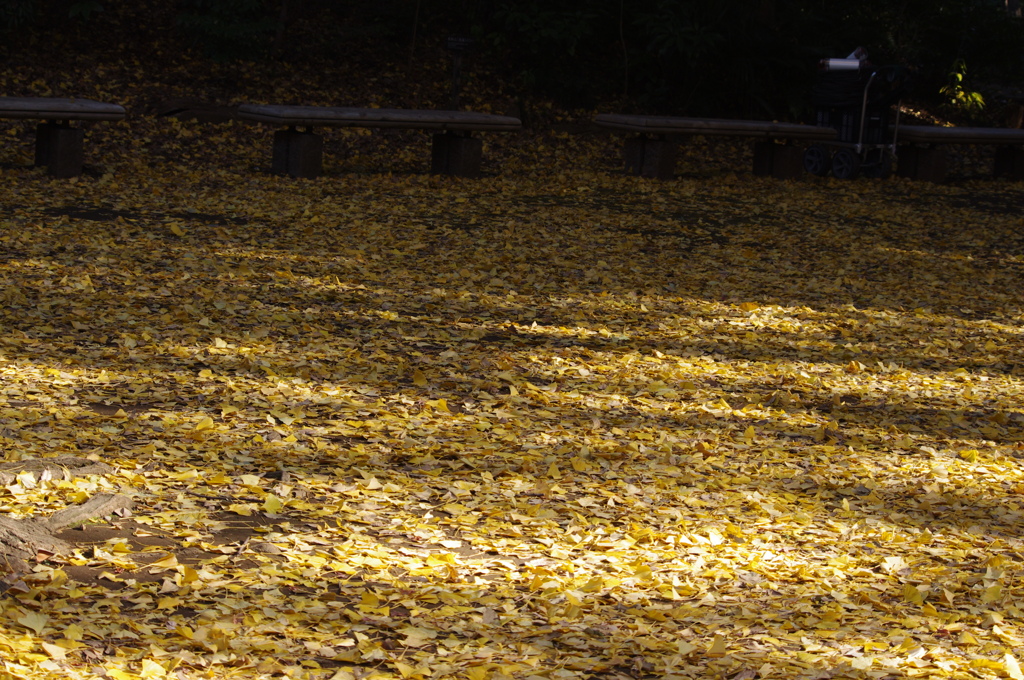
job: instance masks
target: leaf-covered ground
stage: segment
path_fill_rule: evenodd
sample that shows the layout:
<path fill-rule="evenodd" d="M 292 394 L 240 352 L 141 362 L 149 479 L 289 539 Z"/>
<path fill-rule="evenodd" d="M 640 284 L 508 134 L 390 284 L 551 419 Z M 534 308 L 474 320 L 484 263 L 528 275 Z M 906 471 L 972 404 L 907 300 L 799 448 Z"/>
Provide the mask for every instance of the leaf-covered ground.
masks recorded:
<path fill-rule="evenodd" d="M 767 678 L 1024 677 L 1022 505 L 1024 449 L 1021 186 L 973 178 L 968 162 L 955 183 L 754 179 L 743 144 L 695 142 L 671 183 L 620 175 L 615 137 L 555 134 L 488 136 L 484 179 L 464 180 L 426 176 L 427 135 L 327 131 L 327 176 L 311 182 L 266 175 L 271 131 L 235 123 L 208 125 L 145 117 L 138 108 L 127 123 L 91 127 L 86 140 L 91 172 L 76 180 L 51 180 L 30 165 L 31 124 L 4 122 L 0 164 L 0 448 L 6 461 L 72 454 L 113 464 L 116 473 L 69 481 L 22 476 L 0 491 L 0 510 L 8 517 L 43 515 L 107 490 L 134 497 L 135 515 L 64 532 L 81 549 L 65 559 L 46 559 L 0 598 L 0 674 L 20 678 L 504 678 Z"/>

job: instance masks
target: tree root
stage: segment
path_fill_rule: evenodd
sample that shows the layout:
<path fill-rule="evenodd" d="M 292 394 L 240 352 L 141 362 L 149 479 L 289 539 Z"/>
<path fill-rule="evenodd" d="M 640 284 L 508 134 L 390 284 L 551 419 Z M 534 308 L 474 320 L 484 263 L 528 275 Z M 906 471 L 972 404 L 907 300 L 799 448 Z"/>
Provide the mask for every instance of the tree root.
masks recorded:
<path fill-rule="evenodd" d="M 84 503 L 62 509 L 45 518 L 11 519 L 0 517 L 0 571 L 8 572 L 7 578 L 31 571 L 28 561 L 71 551 L 71 545 L 55 537 L 55 533 L 63 529 L 83 523 L 92 519 L 130 510 L 132 503 L 130 498 L 124 495 L 103 493 L 95 495 Z M 69 479 L 90 474 L 100 474 L 111 471 L 110 466 L 85 459 L 65 456 L 49 459 L 33 459 L 0 465 L 0 484 L 7 485 L 16 480 L 18 474 L 30 471 L 34 473 L 37 479 L 56 478 Z"/>

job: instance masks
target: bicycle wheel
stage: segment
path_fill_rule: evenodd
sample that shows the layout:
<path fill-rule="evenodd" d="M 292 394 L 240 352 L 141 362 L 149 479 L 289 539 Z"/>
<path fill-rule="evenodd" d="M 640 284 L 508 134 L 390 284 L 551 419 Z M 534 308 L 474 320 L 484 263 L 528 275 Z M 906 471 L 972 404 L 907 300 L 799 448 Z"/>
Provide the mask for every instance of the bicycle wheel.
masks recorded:
<path fill-rule="evenodd" d="M 832 175 L 838 179 L 846 180 L 855 178 L 859 172 L 861 163 L 859 155 L 848 149 L 840 149 L 832 156 Z"/>
<path fill-rule="evenodd" d="M 818 176 L 825 176 L 830 172 L 831 166 L 831 159 L 827 149 L 822 145 L 816 144 L 807 148 L 803 155 L 803 164 L 805 171 Z"/>

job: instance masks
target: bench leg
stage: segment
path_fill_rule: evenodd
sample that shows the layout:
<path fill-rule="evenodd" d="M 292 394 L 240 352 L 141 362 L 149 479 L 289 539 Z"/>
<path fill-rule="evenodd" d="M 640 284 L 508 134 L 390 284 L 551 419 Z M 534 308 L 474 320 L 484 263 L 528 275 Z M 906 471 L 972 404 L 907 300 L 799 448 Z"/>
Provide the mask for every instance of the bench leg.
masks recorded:
<path fill-rule="evenodd" d="M 757 176 L 772 176 L 778 179 L 796 179 L 802 176 L 804 172 L 803 163 L 803 149 L 797 146 L 780 144 L 771 141 L 767 142 L 757 142 L 754 147 L 753 174 Z"/>
<path fill-rule="evenodd" d="M 433 134 L 432 145 L 431 173 L 465 177 L 479 177 L 482 158 L 482 141 L 475 138 L 448 133 Z"/>
<path fill-rule="evenodd" d="M 47 166 L 48 174 L 54 177 L 65 178 L 81 175 L 84 159 L 84 133 L 82 129 L 60 124 L 47 122 L 38 125 L 36 132 L 35 166 Z"/>
<path fill-rule="evenodd" d="M 993 170 L 994 177 L 1005 177 L 1013 181 L 1024 181 L 1024 149 L 1013 147 L 1008 147 L 1005 146 L 996 148 Z"/>
<path fill-rule="evenodd" d="M 652 138 L 641 136 L 627 139 L 625 143 L 624 157 L 626 173 L 651 178 L 669 180 L 674 176 L 677 146 L 675 142 L 664 137 Z"/>
<path fill-rule="evenodd" d="M 319 177 L 322 171 L 322 159 L 323 141 L 321 136 L 308 131 L 303 132 L 293 129 L 277 131 L 274 136 L 271 170 L 274 174 L 313 179 Z"/>
<path fill-rule="evenodd" d="M 910 146 L 903 146 L 898 149 L 896 175 L 914 180 L 940 183 L 945 180 L 948 168 L 946 153 L 940 148 L 926 148 Z"/>

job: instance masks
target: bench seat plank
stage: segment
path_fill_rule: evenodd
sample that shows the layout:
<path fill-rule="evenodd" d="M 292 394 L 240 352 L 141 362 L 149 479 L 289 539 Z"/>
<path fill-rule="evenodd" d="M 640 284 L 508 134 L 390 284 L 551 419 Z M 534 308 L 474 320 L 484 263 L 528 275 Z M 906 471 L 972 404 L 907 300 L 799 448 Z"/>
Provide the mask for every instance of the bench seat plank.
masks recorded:
<path fill-rule="evenodd" d="M 119 105 L 84 99 L 36 97 L 0 97 L 0 118 L 11 119 L 36 119 L 68 121 L 72 120 L 83 121 L 119 121 L 125 118 L 125 109 Z"/>
<path fill-rule="evenodd" d="M 314 127 L 365 127 L 470 131 L 517 131 L 522 127 L 518 118 L 481 113 L 458 111 L 415 110 L 337 107 L 270 105 L 241 105 L 238 109 L 239 118 L 275 125 Z"/>
<path fill-rule="evenodd" d="M 471 137 L 468 133 L 476 131 L 511 132 L 521 129 L 521 120 L 511 117 L 463 111 L 414 110 L 367 108 L 245 104 L 238 107 L 238 118 L 289 128 L 275 133 L 271 167 L 273 173 L 308 178 L 318 177 L 322 169 L 322 138 L 311 130 L 317 127 L 358 127 L 434 130 L 431 154 L 431 168 L 434 173 L 471 177 L 479 175 L 483 141 Z M 294 128 L 307 128 L 301 132 Z"/>
<path fill-rule="evenodd" d="M 945 180 L 948 162 L 942 145 L 992 145 L 997 146 L 993 164 L 993 176 L 1024 182 L 1024 129 L 1002 128 L 920 126 L 900 126 L 896 140 L 902 145 L 899 151 L 898 173 L 909 178 L 937 182 Z"/>
<path fill-rule="evenodd" d="M 1003 145 L 1024 144 L 1024 129 L 968 127 L 915 126 L 903 125 L 898 128 L 898 141 L 916 144 L 958 144 Z"/>
<path fill-rule="evenodd" d="M 639 136 L 627 140 L 624 154 L 626 173 L 669 180 L 674 174 L 676 136 L 725 136 L 755 138 L 753 171 L 755 175 L 791 179 L 803 173 L 801 149 L 787 143 L 795 140 L 827 142 L 836 138 L 838 132 L 833 128 L 779 122 L 619 114 L 599 114 L 592 121 L 597 126 L 620 132 L 634 133 Z"/>
<path fill-rule="evenodd" d="M 46 166 L 50 176 L 65 178 L 77 176 L 82 172 L 84 157 L 83 145 L 84 133 L 81 127 L 76 128 L 69 125 L 73 121 L 122 121 L 127 113 L 122 106 L 88 99 L 45 97 L 0 97 L 0 119 L 40 119 L 44 121 L 36 126 L 35 166 Z"/>
<path fill-rule="evenodd" d="M 715 119 L 659 116 L 615 114 L 599 114 L 594 119 L 594 123 L 600 127 L 629 132 L 664 135 L 669 134 L 704 135 L 758 137 L 768 139 L 794 139 L 827 141 L 835 138 L 837 134 L 835 129 L 824 127 L 766 121 Z"/>

